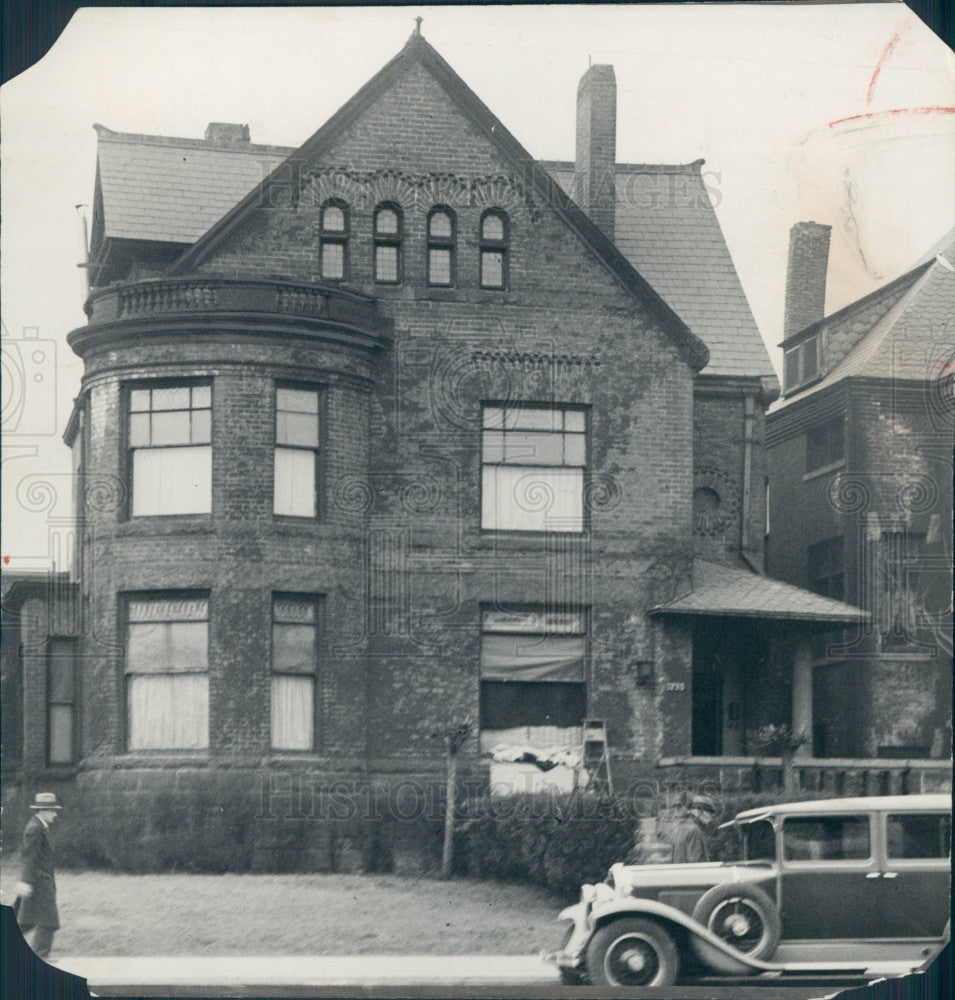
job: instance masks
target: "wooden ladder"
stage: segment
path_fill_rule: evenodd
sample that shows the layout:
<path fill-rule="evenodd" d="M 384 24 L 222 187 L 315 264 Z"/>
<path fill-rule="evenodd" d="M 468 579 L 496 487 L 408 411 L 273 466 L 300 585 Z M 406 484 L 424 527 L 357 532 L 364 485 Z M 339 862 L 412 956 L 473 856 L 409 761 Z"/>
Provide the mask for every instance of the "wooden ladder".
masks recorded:
<path fill-rule="evenodd" d="M 586 719 L 583 725 L 581 755 L 581 766 L 587 773 L 587 779 L 583 791 L 609 795 L 614 794 L 610 769 L 610 763 L 605 720 L 598 719 Z"/>

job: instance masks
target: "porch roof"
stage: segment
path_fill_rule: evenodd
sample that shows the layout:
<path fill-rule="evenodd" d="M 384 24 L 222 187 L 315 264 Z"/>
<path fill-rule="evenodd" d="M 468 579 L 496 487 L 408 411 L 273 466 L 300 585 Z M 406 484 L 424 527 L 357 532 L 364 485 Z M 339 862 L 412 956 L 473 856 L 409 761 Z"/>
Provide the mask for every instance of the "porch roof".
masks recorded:
<path fill-rule="evenodd" d="M 689 593 L 651 609 L 650 614 L 695 615 L 758 618 L 829 624 L 850 624 L 868 620 L 868 614 L 859 608 L 753 572 L 696 558 L 693 573 L 693 588 Z"/>

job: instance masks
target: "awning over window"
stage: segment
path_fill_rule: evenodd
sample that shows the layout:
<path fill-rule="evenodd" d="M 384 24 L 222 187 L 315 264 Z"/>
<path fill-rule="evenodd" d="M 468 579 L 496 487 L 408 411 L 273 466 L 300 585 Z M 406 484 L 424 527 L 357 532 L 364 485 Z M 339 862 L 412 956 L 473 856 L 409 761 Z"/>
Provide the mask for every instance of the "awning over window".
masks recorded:
<path fill-rule="evenodd" d="M 584 680 L 585 636 L 549 636 L 509 634 L 485 634 L 482 638 L 481 665 L 482 680 L 579 682 Z"/>

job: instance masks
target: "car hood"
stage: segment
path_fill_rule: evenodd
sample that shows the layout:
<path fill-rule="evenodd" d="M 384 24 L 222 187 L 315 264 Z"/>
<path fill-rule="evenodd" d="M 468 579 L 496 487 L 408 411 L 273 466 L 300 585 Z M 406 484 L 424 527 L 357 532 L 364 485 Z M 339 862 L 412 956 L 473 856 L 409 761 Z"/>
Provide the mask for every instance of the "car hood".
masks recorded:
<path fill-rule="evenodd" d="M 770 863 L 742 865 L 718 862 L 704 863 L 640 865 L 614 865 L 611 869 L 616 886 L 621 889 L 625 886 L 636 888 L 709 886 L 727 883 L 763 881 L 775 871 Z"/>

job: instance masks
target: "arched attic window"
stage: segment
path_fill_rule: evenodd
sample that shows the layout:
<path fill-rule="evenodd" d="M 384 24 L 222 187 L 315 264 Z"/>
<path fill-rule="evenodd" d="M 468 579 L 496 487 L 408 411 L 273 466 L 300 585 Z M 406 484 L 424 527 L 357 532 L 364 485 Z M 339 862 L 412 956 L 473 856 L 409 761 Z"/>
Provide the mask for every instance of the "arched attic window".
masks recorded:
<path fill-rule="evenodd" d="M 509 227 L 507 214 L 498 209 L 489 209 L 483 213 L 480 223 L 480 284 L 482 288 L 495 289 L 503 289 L 507 287 L 508 269 Z"/>
<path fill-rule="evenodd" d="M 455 272 L 456 222 L 454 214 L 450 209 L 444 206 L 437 206 L 429 213 L 427 227 L 427 283 L 432 286 L 447 287 L 454 284 Z"/>
<path fill-rule="evenodd" d="M 339 199 L 330 199 L 321 205 L 320 214 L 320 274 L 322 279 L 331 280 L 343 280 L 347 272 L 348 254 L 349 216 L 347 204 Z"/>
<path fill-rule="evenodd" d="M 395 284 L 401 280 L 402 212 L 395 203 L 383 203 L 376 208 L 374 215 L 373 235 L 374 243 L 374 274 L 376 282 Z"/>

